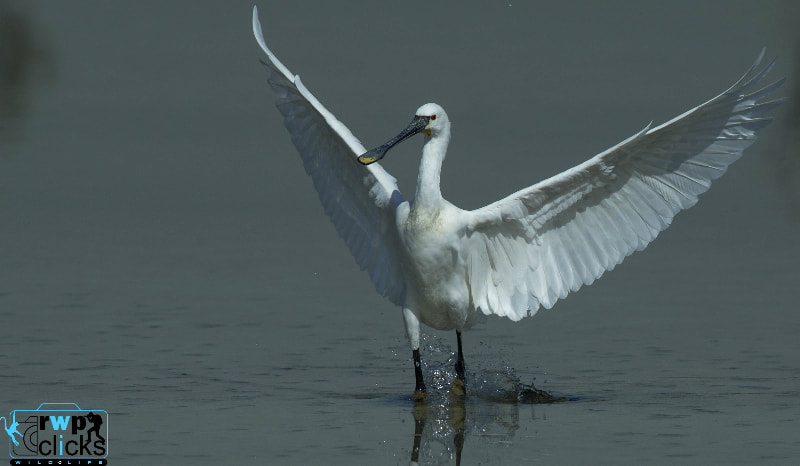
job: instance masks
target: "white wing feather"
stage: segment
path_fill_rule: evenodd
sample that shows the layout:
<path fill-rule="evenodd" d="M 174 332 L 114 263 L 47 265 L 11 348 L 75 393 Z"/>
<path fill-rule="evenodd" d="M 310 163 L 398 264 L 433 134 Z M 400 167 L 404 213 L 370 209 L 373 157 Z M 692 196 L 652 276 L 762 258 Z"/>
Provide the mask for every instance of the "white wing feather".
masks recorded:
<path fill-rule="evenodd" d="M 764 54 L 763 49 L 756 62 L 740 80 L 724 93 L 656 128 L 644 130 L 584 163 L 487 206 L 468 213 L 462 232 L 461 252 L 466 256 L 467 277 L 472 307 L 486 314 L 496 314 L 516 320 L 535 313 L 540 305 L 549 308 L 559 299 L 600 277 L 604 272 L 613 268 L 634 251 L 641 250 L 669 225 L 677 213 L 694 205 L 699 197 L 755 139 L 755 131 L 772 121 L 765 113 L 784 101 L 758 102 L 782 84 L 783 79 L 752 93 L 753 88 L 771 68 L 771 64 L 758 74 L 756 70 Z"/>
<path fill-rule="evenodd" d="M 265 64 L 271 72 L 269 83 L 278 95 L 276 106 L 284 117 L 284 124 L 291 134 L 291 138 L 301 156 L 306 172 L 310 175 L 325 210 L 362 270 L 367 270 L 376 290 L 397 305 L 402 305 L 405 295 L 405 284 L 397 255 L 399 250 L 395 218 L 396 207 L 405 202 L 398 189 L 396 180 L 376 162 L 366 167 L 357 162 L 356 157 L 367 151 L 348 128 L 331 114 L 276 57 L 266 46 L 257 14 L 257 8 L 253 8 L 253 30 L 256 39 L 268 58 Z"/>

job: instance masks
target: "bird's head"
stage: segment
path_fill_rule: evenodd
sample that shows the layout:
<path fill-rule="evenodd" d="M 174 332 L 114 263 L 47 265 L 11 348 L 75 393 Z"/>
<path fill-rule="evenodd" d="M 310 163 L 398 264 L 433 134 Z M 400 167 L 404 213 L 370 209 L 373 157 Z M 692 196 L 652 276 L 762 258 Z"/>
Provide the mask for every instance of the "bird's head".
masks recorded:
<path fill-rule="evenodd" d="M 449 128 L 449 120 L 444 110 L 440 105 L 433 103 L 429 103 L 420 107 L 409 125 L 399 134 L 388 142 L 369 151 L 358 157 L 358 161 L 364 165 L 368 165 L 381 159 L 393 146 L 418 133 L 424 133 L 431 137 L 435 137 L 444 132 Z"/>
<path fill-rule="evenodd" d="M 449 124 L 449 120 L 447 115 L 443 108 L 439 105 L 434 103 L 429 103 L 420 107 L 416 112 L 416 117 L 428 118 L 428 122 L 425 128 L 421 131 L 431 136 L 435 136 L 438 134 L 442 133 Z"/>

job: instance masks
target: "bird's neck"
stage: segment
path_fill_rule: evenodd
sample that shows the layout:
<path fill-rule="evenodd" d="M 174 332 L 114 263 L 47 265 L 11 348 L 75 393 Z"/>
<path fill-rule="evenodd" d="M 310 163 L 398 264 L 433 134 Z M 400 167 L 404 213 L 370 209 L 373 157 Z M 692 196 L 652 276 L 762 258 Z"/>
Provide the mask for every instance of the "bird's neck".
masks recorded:
<path fill-rule="evenodd" d="M 440 175 L 442 164 L 444 160 L 450 136 L 448 132 L 432 136 L 426 136 L 423 148 L 421 161 L 418 174 L 418 178 L 415 196 L 414 207 L 419 208 L 436 209 L 440 207 L 443 201 L 440 188 Z"/>

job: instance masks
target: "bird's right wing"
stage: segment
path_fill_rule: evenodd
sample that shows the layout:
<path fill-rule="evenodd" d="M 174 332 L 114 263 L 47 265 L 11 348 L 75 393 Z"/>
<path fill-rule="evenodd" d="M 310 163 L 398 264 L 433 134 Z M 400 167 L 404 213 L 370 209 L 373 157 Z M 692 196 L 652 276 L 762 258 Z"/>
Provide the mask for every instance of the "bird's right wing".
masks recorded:
<path fill-rule="evenodd" d="M 367 270 L 377 291 L 395 304 L 401 305 L 405 296 L 405 284 L 396 251 L 400 250 L 394 214 L 398 206 L 405 202 L 398 189 L 396 180 L 377 163 L 365 166 L 357 162 L 357 156 L 367 151 L 345 125 L 335 118 L 302 84 L 299 77 L 292 74 L 267 47 L 263 37 L 256 6 L 253 11 L 253 30 L 256 39 L 268 58 L 264 63 L 271 72 L 269 83 L 278 95 L 276 106 L 284 117 L 284 124 L 291 134 L 291 138 L 301 157 L 306 171 L 311 177 L 325 211 L 362 270 Z"/>
<path fill-rule="evenodd" d="M 643 249 L 663 230 L 668 227 L 677 213 L 694 205 L 699 197 L 755 140 L 755 131 L 772 121 L 767 113 L 784 100 L 762 101 L 784 81 L 780 80 L 760 89 L 755 88 L 773 65 L 758 72 L 757 67 L 763 55 L 763 51 L 754 65 L 735 85 L 715 98 L 655 128 L 644 130 L 577 166 L 478 210 L 467 213 L 462 238 L 472 305 L 486 314 L 498 314 L 516 320 L 536 312 L 540 304 L 548 309 L 559 299 L 600 277 L 634 251 Z"/>

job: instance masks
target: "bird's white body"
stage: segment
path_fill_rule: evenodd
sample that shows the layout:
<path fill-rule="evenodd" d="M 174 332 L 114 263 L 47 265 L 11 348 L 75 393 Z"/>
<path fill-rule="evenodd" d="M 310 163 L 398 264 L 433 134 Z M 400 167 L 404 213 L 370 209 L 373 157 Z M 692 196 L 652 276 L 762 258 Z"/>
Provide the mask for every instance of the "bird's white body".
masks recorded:
<path fill-rule="evenodd" d="M 404 306 L 414 311 L 418 316 L 422 323 L 441 330 L 462 329 L 468 326 L 470 306 L 468 289 L 465 280 L 465 264 L 458 248 L 459 233 L 458 215 L 460 210 L 445 201 L 439 206 L 434 208 L 413 206 L 408 214 L 399 218 L 399 228 L 403 246 L 402 267 L 408 290 Z"/>
<path fill-rule="evenodd" d="M 445 113 L 438 105 L 428 104 L 419 110 L 438 114 L 443 122 L 441 132 L 426 136 L 414 202 L 401 205 L 397 211 L 397 228 L 401 246 L 401 267 L 407 290 L 403 307 L 414 313 L 422 323 L 439 330 L 462 329 L 469 324 L 474 310 L 470 308 L 468 289 L 465 282 L 465 264 L 460 249 L 460 236 L 463 229 L 463 211 L 442 198 L 439 188 L 439 177 L 450 136 L 450 126 Z"/>
<path fill-rule="evenodd" d="M 462 210 L 443 199 L 440 190 L 440 174 L 450 137 L 450 119 L 438 104 L 424 104 L 408 129 L 389 143 L 368 152 L 346 127 L 336 119 L 266 47 L 255 8 L 253 18 L 254 35 L 269 59 L 265 64 L 271 70 L 270 83 L 279 96 L 277 105 L 326 211 L 360 266 L 368 272 L 376 290 L 402 309 L 413 350 L 419 347 L 420 322 L 437 329 L 463 330 L 487 314 L 505 316 L 515 321 L 534 314 L 541 305 L 549 309 L 559 299 L 600 277 L 630 254 L 647 246 L 678 212 L 695 204 L 698 198 L 755 139 L 755 131 L 769 123 L 767 113 L 783 100 L 761 101 L 784 81 L 779 81 L 759 89 L 755 87 L 772 66 L 758 72 L 757 67 L 765 52 L 739 81 L 722 94 L 655 128 L 647 127 L 622 142 L 575 167 L 474 211 Z M 405 201 L 394 179 L 377 162 L 392 145 L 421 131 L 425 136 L 414 202 Z"/>

